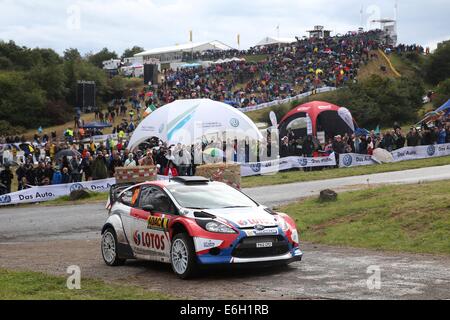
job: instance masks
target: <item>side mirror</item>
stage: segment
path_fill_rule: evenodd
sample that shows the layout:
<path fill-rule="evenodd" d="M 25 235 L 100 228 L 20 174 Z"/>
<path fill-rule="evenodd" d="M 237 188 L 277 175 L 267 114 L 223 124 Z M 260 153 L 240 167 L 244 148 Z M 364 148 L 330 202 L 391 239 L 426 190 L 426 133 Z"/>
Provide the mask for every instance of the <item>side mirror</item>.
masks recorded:
<path fill-rule="evenodd" d="M 143 207 L 143 210 L 150 213 L 154 212 L 155 209 L 153 205 L 147 205 Z"/>

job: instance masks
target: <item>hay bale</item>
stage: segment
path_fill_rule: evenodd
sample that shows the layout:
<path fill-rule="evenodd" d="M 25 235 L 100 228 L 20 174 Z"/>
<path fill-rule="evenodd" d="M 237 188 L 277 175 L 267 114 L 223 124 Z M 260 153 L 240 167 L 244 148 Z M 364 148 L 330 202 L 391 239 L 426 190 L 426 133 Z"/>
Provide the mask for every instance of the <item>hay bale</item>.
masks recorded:
<path fill-rule="evenodd" d="M 75 190 L 70 193 L 70 199 L 71 201 L 75 201 L 89 198 L 90 197 L 90 193 L 84 189 L 79 189 L 81 190 Z"/>
<path fill-rule="evenodd" d="M 136 183 L 149 181 L 153 181 L 157 180 L 157 175 L 158 171 L 156 166 L 142 166 L 138 167 L 119 167 L 115 169 L 115 173 L 116 183 L 126 183 L 131 182 Z"/>
<path fill-rule="evenodd" d="M 328 202 L 337 201 L 338 194 L 334 191 L 329 189 L 327 189 L 320 192 L 319 201 L 322 202 Z"/>
<path fill-rule="evenodd" d="M 211 180 L 225 183 L 237 189 L 241 189 L 241 168 L 239 164 L 229 163 L 228 164 L 222 163 L 216 164 L 208 164 L 200 166 L 196 169 L 196 176 L 202 176 Z"/>

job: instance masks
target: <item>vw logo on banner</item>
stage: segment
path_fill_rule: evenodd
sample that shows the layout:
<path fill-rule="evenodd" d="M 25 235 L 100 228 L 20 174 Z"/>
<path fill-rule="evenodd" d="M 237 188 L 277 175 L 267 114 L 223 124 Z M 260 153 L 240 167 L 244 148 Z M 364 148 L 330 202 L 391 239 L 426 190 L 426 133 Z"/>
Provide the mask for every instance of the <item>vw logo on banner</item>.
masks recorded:
<path fill-rule="evenodd" d="M 431 156 L 435 155 L 436 149 L 434 145 L 429 145 L 427 149 L 427 153 L 430 157 Z"/>
<path fill-rule="evenodd" d="M 352 156 L 347 154 L 347 156 L 346 154 L 343 158 L 343 164 L 347 167 L 351 166 L 353 161 L 353 160 Z"/>
<path fill-rule="evenodd" d="M 308 165 L 308 160 L 305 158 L 300 159 L 298 161 L 300 166 L 304 167 Z"/>
<path fill-rule="evenodd" d="M 261 172 L 261 163 L 254 163 L 256 164 L 251 164 L 250 167 L 255 173 L 257 173 Z"/>
<path fill-rule="evenodd" d="M 6 204 L 11 203 L 11 197 L 8 195 L 1 195 L 0 198 L 0 203 L 2 204 Z"/>
<path fill-rule="evenodd" d="M 77 183 L 73 184 L 70 188 L 70 192 L 81 190 L 85 189 L 84 188 L 83 185 L 79 183 Z"/>

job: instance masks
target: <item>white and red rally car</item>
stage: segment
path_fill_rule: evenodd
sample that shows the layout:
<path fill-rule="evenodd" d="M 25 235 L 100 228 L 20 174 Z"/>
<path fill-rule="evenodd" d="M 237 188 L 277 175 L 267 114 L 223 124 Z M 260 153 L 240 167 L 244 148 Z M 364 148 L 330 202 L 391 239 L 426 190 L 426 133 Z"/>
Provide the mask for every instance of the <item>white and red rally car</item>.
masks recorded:
<path fill-rule="evenodd" d="M 294 221 L 287 215 L 275 212 L 268 208 L 257 203 L 241 192 L 223 183 L 213 182 L 201 177 L 178 177 L 168 181 L 147 182 L 134 185 L 116 185 L 111 188 L 109 204 L 109 217 L 102 230 L 101 250 L 105 263 L 111 266 L 122 265 L 126 259 L 139 259 L 171 263 L 173 270 L 179 277 L 184 279 L 193 275 L 199 266 L 218 264 L 254 264 L 258 265 L 277 264 L 285 264 L 301 260 L 302 253 L 299 247 L 299 237 Z"/>

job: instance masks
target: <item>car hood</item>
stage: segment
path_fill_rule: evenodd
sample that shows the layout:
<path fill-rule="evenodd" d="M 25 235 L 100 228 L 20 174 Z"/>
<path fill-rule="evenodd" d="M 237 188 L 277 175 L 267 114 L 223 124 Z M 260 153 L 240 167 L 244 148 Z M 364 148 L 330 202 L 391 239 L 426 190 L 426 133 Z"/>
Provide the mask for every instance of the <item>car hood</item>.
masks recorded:
<path fill-rule="evenodd" d="M 219 218 L 224 219 L 236 225 L 240 228 L 249 228 L 253 227 L 257 225 L 261 225 L 265 227 L 270 227 L 277 226 L 278 224 L 276 217 L 268 212 L 262 207 L 256 207 L 252 208 L 236 208 L 218 209 L 214 209 L 202 210 Z"/>

